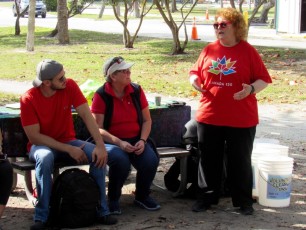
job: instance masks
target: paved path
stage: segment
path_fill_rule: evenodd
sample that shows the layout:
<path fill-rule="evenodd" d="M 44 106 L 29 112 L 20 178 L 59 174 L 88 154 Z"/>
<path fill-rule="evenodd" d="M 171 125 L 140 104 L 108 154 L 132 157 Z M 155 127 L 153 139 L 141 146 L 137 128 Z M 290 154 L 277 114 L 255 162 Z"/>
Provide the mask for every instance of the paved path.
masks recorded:
<path fill-rule="evenodd" d="M 280 34 L 276 33 L 275 29 L 271 29 L 261 26 L 250 26 L 248 42 L 253 45 L 275 47 L 306 49 L 306 34 L 290 36 L 285 34 Z M 108 33 L 117 33 L 122 34 L 123 28 L 121 24 L 116 20 L 100 20 L 84 18 L 76 18 L 74 17 L 69 19 L 69 29 L 78 29 L 90 31 L 94 31 Z M 172 38 L 171 32 L 168 26 L 164 23 L 162 19 L 145 19 L 139 32 L 138 36 L 165 38 Z M 197 30 L 200 41 L 210 42 L 215 40 L 214 30 L 212 25 L 205 25 L 205 17 L 197 17 Z M 9 26 L 14 26 L 16 18 L 14 17 L 10 8 L 0 7 L 0 27 Z M 43 19 L 39 17 L 35 19 L 36 26 L 51 28 L 55 28 L 57 20 L 56 16 L 54 15 L 47 14 L 47 18 Z M 136 29 L 138 25 L 138 20 L 130 20 L 128 26 L 129 30 L 133 33 Z M 20 18 L 20 26 L 27 26 L 28 18 Z M 187 32 L 190 39 L 192 28 L 192 24 L 187 22 Z M 98 8 L 92 9 L 89 12 L 98 14 Z M 181 28 L 180 38 L 184 38 L 184 32 Z M 110 9 L 107 9 L 106 13 L 109 14 L 111 13 Z"/>

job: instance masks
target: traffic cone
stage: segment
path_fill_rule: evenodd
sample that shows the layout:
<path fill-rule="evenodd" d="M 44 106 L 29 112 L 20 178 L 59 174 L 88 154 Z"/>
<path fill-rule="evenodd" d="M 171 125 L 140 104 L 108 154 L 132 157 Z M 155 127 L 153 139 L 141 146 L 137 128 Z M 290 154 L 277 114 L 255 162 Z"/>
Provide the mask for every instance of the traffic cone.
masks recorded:
<path fill-rule="evenodd" d="M 200 40 L 198 37 L 197 29 L 196 26 L 195 22 L 195 18 L 194 16 L 192 28 L 192 32 L 191 39 L 194 40 Z"/>
<path fill-rule="evenodd" d="M 205 17 L 207 19 L 205 20 L 209 20 L 209 13 L 207 8 L 206 13 Z"/>

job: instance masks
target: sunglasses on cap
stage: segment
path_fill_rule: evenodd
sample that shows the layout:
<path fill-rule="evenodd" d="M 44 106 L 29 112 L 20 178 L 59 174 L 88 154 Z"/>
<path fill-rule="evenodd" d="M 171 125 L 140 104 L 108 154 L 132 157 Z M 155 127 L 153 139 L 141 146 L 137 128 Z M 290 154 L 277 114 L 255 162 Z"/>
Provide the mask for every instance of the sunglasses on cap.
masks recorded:
<path fill-rule="evenodd" d="M 107 69 L 106 68 L 106 73 L 107 73 L 111 66 L 116 63 L 119 64 L 123 61 L 125 61 L 123 60 L 125 59 L 120 56 L 116 57 L 114 57 L 110 63 Z"/>
<path fill-rule="evenodd" d="M 222 28 L 222 29 L 228 27 L 226 26 L 232 24 L 229 22 L 222 22 L 220 23 L 214 23 L 213 25 L 214 29 L 218 29 L 219 27 Z"/>

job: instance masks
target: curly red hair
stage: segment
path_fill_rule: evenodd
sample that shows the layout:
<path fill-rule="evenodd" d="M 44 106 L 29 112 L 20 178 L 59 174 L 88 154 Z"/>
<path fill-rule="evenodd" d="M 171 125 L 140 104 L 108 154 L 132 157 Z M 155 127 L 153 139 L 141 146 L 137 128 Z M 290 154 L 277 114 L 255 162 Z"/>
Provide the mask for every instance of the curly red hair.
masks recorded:
<path fill-rule="evenodd" d="M 216 12 L 215 19 L 217 22 L 218 17 L 222 17 L 227 20 L 230 21 L 235 29 L 235 35 L 237 40 L 246 40 L 247 38 L 247 25 L 242 14 L 240 12 L 233 8 L 221 8 Z"/>

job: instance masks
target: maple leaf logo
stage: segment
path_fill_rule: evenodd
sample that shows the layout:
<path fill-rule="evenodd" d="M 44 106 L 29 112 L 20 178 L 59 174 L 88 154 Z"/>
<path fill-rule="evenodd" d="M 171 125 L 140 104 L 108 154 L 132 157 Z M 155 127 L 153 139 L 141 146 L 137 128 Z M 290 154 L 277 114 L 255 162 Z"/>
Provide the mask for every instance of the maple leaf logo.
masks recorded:
<path fill-rule="evenodd" d="M 226 58 L 225 56 L 220 60 L 218 57 L 217 61 L 212 60 L 212 65 L 208 71 L 208 72 L 212 73 L 216 75 L 220 74 L 220 81 L 222 77 L 222 75 L 226 75 L 224 76 L 237 72 L 233 69 L 235 69 L 234 64 L 237 62 L 235 61 L 231 61 L 231 59 L 226 60 Z"/>

